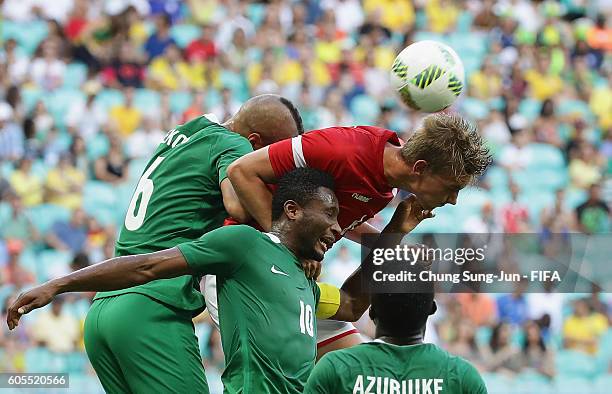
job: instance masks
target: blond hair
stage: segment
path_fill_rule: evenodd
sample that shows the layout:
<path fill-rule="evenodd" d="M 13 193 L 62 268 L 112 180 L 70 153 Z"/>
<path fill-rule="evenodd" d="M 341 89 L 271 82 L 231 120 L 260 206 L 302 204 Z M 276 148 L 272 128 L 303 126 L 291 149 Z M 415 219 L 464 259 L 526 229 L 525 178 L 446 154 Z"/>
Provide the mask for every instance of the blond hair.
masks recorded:
<path fill-rule="evenodd" d="M 460 116 L 452 114 L 439 113 L 427 116 L 424 120 L 423 124 L 408 140 L 401 150 L 402 156 L 406 162 L 411 164 L 419 160 L 425 160 L 429 165 L 431 172 L 440 175 L 452 176 L 461 183 L 473 182 L 478 176 L 482 175 L 491 162 L 491 155 L 482 138 L 478 133 L 475 126 Z"/>

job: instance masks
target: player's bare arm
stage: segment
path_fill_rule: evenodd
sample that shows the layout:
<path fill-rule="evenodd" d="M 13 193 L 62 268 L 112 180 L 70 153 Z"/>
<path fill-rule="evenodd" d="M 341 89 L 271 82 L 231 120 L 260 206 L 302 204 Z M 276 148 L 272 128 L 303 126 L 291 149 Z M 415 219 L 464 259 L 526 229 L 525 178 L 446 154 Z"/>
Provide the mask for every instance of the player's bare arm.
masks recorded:
<path fill-rule="evenodd" d="M 247 223 L 251 218 L 248 212 L 243 206 L 234 189 L 230 180 L 227 178 L 221 182 L 220 186 L 223 200 L 223 204 L 229 216 L 241 223 Z"/>
<path fill-rule="evenodd" d="M 47 305 L 57 295 L 69 292 L 98 291 L 111 291 L 139 285 L 155 280 L 176 277 L 193 273 L 178 248 L 173 248 L 153 253 L 112 258 L 94 265 L 78 270 L 70 274 L 47 282 L 20 295 L 14 303 L 9 307 L 7 315 L 7 322 L 9 329 L 13 329 L 17 326 L 21 316 L 33 310 Z"/>
<path fill-rule="evenodd" d="M 411 231 L 423 220 L 434 216 L 432 212 L 428 210 L 423 210 L 413 194 L 405 200 L 399 203 L 393 216 L 373 246 L 376 247 L 394 246 L 400 243 L 403 237 Z M 355 322 L 360 318 L 370 305 L 370 294 L 362 290 L 362 269 L 360 267 L 344 282 L 340 290 L 340 304 L 336 313 L 330 318 L 335 320 Z M 370 258 L 366 258 L 365 262 L 372 261 Z M 417 247 L 423 247 L 419 245 Z"/>
<path fill-rule="evenodd" d="M 276 183 L 276 178 L 268 154 L 268 146 L 243 156 L 229 166 L 227 173 L 236 193 L 243 205 L 251 216 L 260 224 L 265 231 L 269 231 L 271 227 L 271 216 L 272 194 L 266 186 L 267 183 Z"/>

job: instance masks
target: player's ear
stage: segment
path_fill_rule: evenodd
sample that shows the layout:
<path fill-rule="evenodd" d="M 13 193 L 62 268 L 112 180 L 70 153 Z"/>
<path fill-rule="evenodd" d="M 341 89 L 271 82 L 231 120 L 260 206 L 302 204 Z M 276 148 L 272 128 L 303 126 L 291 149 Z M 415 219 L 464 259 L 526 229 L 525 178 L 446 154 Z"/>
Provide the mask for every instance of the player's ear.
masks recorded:
<path fill-rule="evenodd" d="M 289 220 L 294 220 L 298 219 L 301 215 L 302 214 L 302 210 L 299 204 L 293 200 L 287 200 L 284 204 L 284 210 L 285 214 Z"/>
<path fill-rule="evenodd" d="M 261 135 L 258 133 L 250 133 L 247 138 L 251 144 L 254 150 L 260 149 L 261 148 L 265 146 L 262 141 Z"/>
<path fill-rule="evenodd" d="M 427 161 L 423 160 L 417 160 L 413 165 L 412 171 L 416 174 L 422 175 L 425 171 L 427 169 L 428 165 Z"/>

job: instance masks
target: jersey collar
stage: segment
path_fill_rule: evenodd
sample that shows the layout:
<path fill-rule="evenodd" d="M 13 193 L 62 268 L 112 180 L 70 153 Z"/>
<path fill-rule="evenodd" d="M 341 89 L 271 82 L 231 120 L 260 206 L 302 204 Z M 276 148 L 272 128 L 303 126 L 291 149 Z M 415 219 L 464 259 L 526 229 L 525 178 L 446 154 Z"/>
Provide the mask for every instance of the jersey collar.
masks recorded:
<path fill-rule="evenodd" d="M 267 233 L 263 233 L 270 238 L 274 243 L 279 244 L 281 243 L 280 239 L 275 235 L 271 233 Z"/>

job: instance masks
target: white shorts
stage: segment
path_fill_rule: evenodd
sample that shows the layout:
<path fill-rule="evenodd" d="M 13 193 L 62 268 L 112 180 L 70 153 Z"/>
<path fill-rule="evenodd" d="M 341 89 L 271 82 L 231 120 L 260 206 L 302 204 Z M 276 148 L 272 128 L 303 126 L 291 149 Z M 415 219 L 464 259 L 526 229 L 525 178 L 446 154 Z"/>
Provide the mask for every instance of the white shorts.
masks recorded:
<path fill-rule="evenodd" d="M 332 320 L 321 320 L 317 319 L 317 346 L 320 347 L 327 345 L 346 336 L 359 333 L 357 329 L 351 323 Z M 212 275 L 207 275 L 204 280 L 204 295 L 208 311 L 217 330 L 219 330 L 219 322 L 217 296 L 216 283 L 216 276 Z"/>

